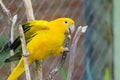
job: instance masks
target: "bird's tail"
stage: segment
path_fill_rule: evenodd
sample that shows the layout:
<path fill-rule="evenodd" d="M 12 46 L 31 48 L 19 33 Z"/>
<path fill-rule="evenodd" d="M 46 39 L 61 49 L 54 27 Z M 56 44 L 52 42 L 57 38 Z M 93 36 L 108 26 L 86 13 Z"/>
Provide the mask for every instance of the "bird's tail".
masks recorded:
<path fill-rule="evenodd" d="M 10 75 L 7 79 L 8 80 L 17 80 L 18 77 L 23 73 L 25 69 L 24 70 L 24 65 L 23 56 L 17 66 Z M 32 60 L 28 60 L 28 64 L 30 65 L 33 61 Z"/>

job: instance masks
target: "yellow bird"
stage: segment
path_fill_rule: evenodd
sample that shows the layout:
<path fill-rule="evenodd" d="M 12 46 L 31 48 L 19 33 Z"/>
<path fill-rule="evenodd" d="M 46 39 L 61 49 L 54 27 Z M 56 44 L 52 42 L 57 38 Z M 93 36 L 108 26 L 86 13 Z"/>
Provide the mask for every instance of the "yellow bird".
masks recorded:
<path fill-rule="evenodd" d="M 58 19 L 51 21 L 39 20 L 31 21 L 28 23 L 24 25 L 23 26 L 24 31 L 27 44 L 26 47 L 27 47 L 27 51 L 31 54 L 28 57 L 28 61 L 29 65 L 33 63 L 32 62 L 36 60 L 40 60 L 45 58 L 51 55 L 55 55 L 59 54 L 63 51 L 64 47 L 63 49 L 63 43 L 65 39 L 66 35 L 70 33 L 70 34 L 73 33 L 75 27 L 74 26 L 74 21 L 72 19 L 68 18 L 58 18 Z M 11 74 L 10 75 L 7 80 L 16 80 L 24 71 L 23 55 L 22 57 L 20 54 L 20 53 L 21 52 L 17 53 L 13 56 L 12 57 L 7 59 L 5 62 L 9 62 L 15 60 L 20 59 L 19 63 L 18 64 Z M 11 48 L 15 50 L 19 47 L 21 43 L 20 42 L 19 36 L 10 47 Z M 20 55 L 18 58 L 17 55 Z"/>

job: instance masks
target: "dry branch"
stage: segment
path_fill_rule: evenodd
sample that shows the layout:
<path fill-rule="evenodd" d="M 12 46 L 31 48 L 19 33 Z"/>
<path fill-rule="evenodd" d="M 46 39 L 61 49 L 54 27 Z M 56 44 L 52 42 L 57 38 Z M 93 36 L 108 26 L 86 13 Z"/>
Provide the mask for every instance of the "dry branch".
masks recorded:
<path fill-rule="evenodd" d="M 14 27 L 17 19 L 17 15 L 13 16 L 11 23 L 13 25 L 11 25 L 10 38 L 10 43 L 12 44 L 14 40 Z M 13 71 L 15 67 L 15 63 L 13 62 L 11 62 L 11 73 Z M 10 55 L 13 56 L 14 54 L 13 48 L 11 51 L 10 49 Z"/>
<path fill-rule="evenodd" d="M 31 0 L 23 0 L 24 4 L 27 17 L 27 20 L 30 21 L 35 19 L 34 16 L 33 10 L 31 2 Z M 36 67 L 35 71 L 36 77 L 36 79 L 34 80 L 43 80 L 42 67 L 42 60 L 40 61 L 35 61 Z"/>
<path fill-rule="evenodd" d="M 2 0 L 0 0 L 0 7 L 1 7 L 3 12 L 8 16 L 10 16 L 10 12 L 3 3 Z"/>
<path fill-rule="evenodd" d="M 28 57 L 24 55 L 29 55 L 29 54 L 26 49 L 26 45 L 24 33 L 21 25 L 19 26 L 20 38 L 22 46 L 22 50 L 24 57 L 24 65 L 25 69 L 26 77 L 27 80 L 31 80 L 29 68 L 28 61 Z"/>
<path fill-rule="evenodd" d="M 34 20 L 33 8 L 32 7 L 31 0 L 23 0 L 26 12 L 25 10 L 26 13 L 27 19 L 29 21 Z"/>
<path fill-rule="evenodd" d="M 13 43 L 14 37 L 14 27 L 17 19 L 17 15 L 16 15 L 12 18 L 10 11 L 6 8 L 2 1 L 3 0 L 0 0 L 0 6 L 2 9 L 2 10 L 4 13 L 5 14 L 8 16 L 8 25 L 11 29 L 9 34 L 10 34 L 9 38 L 10 36 L 10 43 L 9 41 L 10 45 Z M 15 67 L 15 63 L 13 62 L 11 62 L 11 73 Z M 10 56 L 14 55 L 14 51 L 12 50 L 10 50 Z"/>
<path fill-rule="evenodd" d="M 36 79 L 34 80 L 43 80 L 43 79 L 42 66 L 43 61 L 41 60 L 39 61 L 35 61 L 36 66 L 35 71 L 36 75 Z"/>
<path fill-rule="evenodd" d="M 74 64 L 75 56 L 77 45 L 77 43 L 79 39 L 83 32 L 84 34 L 85 30 L 86 32 L 87 26 L 81 27 L 82 26 L 78 27 L 76 32 L 73 38 L 71 47 L 70 48 L 70 55 L 69 64 L 68 73 L 67 80 L 71 80 L 72 78 L 72 73 L 74 69 Z"/>

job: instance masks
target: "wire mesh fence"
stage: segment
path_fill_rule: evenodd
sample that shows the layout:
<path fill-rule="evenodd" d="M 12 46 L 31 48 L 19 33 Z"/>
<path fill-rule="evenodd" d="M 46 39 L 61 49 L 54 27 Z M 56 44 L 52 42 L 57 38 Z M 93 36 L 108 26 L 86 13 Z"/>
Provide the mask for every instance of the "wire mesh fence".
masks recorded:
<path fill-rule="evenodd" d="M 112 21 L 111 17 L 112 11 L 112 1 L 110 0 L 32 0 L 32 4 L 34 12 L 35 18 L 35 19 L 39 19 L 52 20 L 61 17 L 69 17 L 76 21 L 75 22 L 76 27 L 80 25 L 88 25 L 88 29 L 86 33 L 81 37 L 78 43 L 78 45 L 75 58 L 75 66 L 72 78 L 71 80 L 105 80 L 106 74 L 106 69 L 108 69 L 109 73 L 109 80 L 113 80 L 112 67 Z M 10 11 L 12 15 L 13 16 L 17 14 L 18 18 L 17 19 L 15 30 L 15 38 L 17 34 L 18 36 L 18 26 L 19 24 L 23 24 L 27 22 L 24 5 L 22 0 L 2 0 L 5 5 Z M 0 7 L 0 48 L 7 42 L 9 38 L 8 35 L 10 27 L 8 25 L 8 18 L 4 13 Z M 44 60 L 43 67 L 43 73 L 44 77 L 46 77 L 51 69 L 57 64 L 60 60 L 61 55 L 57 56 L 52 56 Z M 0 80 L 5 80 L 8 76 L 10 72 L 10 64 L 6 64 L 0 68 Z M 63 77 L 61 70 L 59 72 L 55 78 L 55 80 L 64 80 Z M 68 56 L 64 66 L 67 73 L 68 67 L 69 56 Z M 33 65 L 31 68 L 32 80 L 34 80 L 34 78 Z M 25 75 L 23 75 L 18 79 L 20 80 L 24 80 Z M 0 59 L 5 59 L 1 55 Z"/>

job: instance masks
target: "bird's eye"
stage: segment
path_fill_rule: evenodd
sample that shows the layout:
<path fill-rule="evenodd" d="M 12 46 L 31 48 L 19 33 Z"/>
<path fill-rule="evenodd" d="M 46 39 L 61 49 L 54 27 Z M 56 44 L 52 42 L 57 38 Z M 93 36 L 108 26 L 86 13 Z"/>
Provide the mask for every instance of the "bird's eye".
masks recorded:
<path fill-rule="evenodd" d="M 63 22 L 66 24 L 68 24 L 68 22 L 66 21 Z"/>

